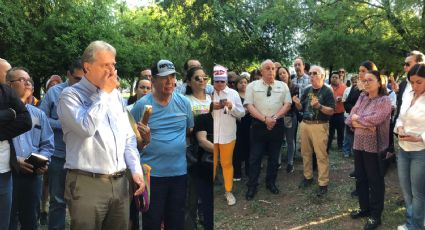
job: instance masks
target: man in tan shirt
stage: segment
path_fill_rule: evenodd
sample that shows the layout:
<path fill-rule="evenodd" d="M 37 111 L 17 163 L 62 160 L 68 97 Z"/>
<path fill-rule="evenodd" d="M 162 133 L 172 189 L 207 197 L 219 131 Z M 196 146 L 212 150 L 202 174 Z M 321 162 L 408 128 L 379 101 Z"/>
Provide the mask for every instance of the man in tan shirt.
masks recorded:
<path fill-rule="evenodd" d="M 279 190 L 275 183 L 277 175 L 278 163 L 278 157 L 283 138 L 284 123 L 283 118 L 290 108 L 291 100 L 289 88 L 285 83 L 275 80 L 276 71 L 274 63 L 270 60 L 266 60 L 261 65 L 261 71 L 262 79 L 254 81 L 247 86 L 244 104 L 253 118 L 251 126 L 251 150 L 249 162 L 249 173 L 248 189 L 246 196 L 246 200 L 252 200 L 257 192 L 258 180 L 261 168 L 261 162 L 264 151 L 269 154 L 266 178 L 266 188 L 274 194 L 278 194 Z"/>

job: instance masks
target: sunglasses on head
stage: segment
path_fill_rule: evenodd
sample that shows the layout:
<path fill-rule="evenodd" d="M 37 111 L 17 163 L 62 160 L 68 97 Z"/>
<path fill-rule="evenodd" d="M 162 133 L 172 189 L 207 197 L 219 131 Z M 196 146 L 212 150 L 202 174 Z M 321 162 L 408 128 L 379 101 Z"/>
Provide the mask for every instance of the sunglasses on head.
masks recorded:
<path fill-rule="evenodd" d="M 200 82 L 202 78 L 203 81 L 207 81 L 208 79 L 209 78 L 205 76 L 205 77 L 196 76 L 194 77 L 195 81 L 196 81 Z"/>

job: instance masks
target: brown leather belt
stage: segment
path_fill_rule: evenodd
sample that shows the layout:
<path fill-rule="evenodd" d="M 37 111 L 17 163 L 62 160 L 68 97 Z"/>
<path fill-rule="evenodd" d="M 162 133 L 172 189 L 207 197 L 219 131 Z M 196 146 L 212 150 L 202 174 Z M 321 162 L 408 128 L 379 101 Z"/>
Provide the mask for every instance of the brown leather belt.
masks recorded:
<path fill-rule="evenodd" d="M 81 170 L 77 169 L 68 169 L 68 171 L 73 172 L 78 174 L 87 176 L 95 178 L 115 179 L 117 179 L 123 177 L 126 173 L 126 171 L 124 170 L 120 171 L 110 174 L 106 174 L 94 173 Z"/>
<path fill-rule="evenodd" d="M 320 120 L 303 120 L 304 123 L 309 124 L 323 124 L 328 123 L 328 121 Z"/>

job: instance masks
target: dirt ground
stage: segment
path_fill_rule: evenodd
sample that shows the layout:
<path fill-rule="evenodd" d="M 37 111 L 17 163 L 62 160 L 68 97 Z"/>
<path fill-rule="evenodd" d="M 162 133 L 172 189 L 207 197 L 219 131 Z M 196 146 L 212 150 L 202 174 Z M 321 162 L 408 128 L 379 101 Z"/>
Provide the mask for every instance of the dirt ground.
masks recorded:
<path fill-rule="evenodd" d="M 349 217 L 349 211 L 358 208 L 357 198 L 352 198 L 350 194 L 354 187 L 354 179 L 347 177 L 354 167 L 354 158 L 344 158 L 342 153 L 331 149 L 330 160 L 330 182 L 327 195 L 321 198 L 317 197 L 315 193 L 317 186 L 317 172 L 315 173 L 314 184 L 305 190 L 297 188 L 303 177 L 302 170 L 302 161 L 298 152 L 295 159 L 295 173 L 286 174 L 286 161 L 279 171 L 277 184 L 281 192 L 277 195 L 271 194 L 265 187 L 265 178 L 266 160 L 260 178 L 258 192 L 253 201 L 245 201 L 245 194 L 247 190 L 246 183 L 246 177 L 239 182 L 235 182 L 233 191 L 237 201 L 236 205 L 228 206 L 224 197 L 224 189 L 222 184 L 218 183 L 214 188 L 214 218 L 215 224 L 214 229 L 240 229 L 246 230 L 251 229 L 255 230 L 266 229 L 341 229 L 345 230 L 358 229 L 363 229 L 365 219 L 353 220 Z M 403 224 L 405 211 L 397 174 L 397 168 L 392 164 L 385 178 L 386 188 L 384 213 L 382 219 L 382 224 L 379 229 L 396 229 L 398 225 Z"/>

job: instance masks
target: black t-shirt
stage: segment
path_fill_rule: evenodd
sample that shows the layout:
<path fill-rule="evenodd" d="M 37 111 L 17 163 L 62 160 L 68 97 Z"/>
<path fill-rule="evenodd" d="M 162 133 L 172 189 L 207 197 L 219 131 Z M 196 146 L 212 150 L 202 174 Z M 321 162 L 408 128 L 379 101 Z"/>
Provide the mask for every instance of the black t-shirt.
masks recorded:
<path fill-rule="evenodd" d="M 210 113 L 206 114 L 201 114 L 195 117 L 194 127 L 193 132 L 196 141 L 196 133 L 202 131 L 206 131 L 207 133 L 207 140 L 208 140 L 213 143 L 213 120 L 212 115 L 213 114 Z M 211 182 L 212 184 L 212 177 L 213 173 L 212 168 L 212 162 L 208 163 L 202 160 L 204 157 L 204 160 L 206 156 L 211 155 L 209 156 L 212 160 L 212 153 L 205 151 L 200 145 L 198 148 L 198 157 L 197 172 L 197 176 Z"/>
<path fill-rule="evenodd" d="M 334 108 L 335 110 L 335 101 L 334 99 L 332 90 L 328 87 L 324 85 L 319 89 L 313 89 L 312 86 L 308 86 L 304 91 L 304 93 L 301 98 L 302 109 L 303 113 L 303 119 L 306 120 L 320 120 L 325 121 L 329 120 L 330 116 L 323 114 L 319 109 L 315 109 L 310 105 L 312 97 L 317 97 L 319 101 L 320 104 L 324 106 Z"/>

